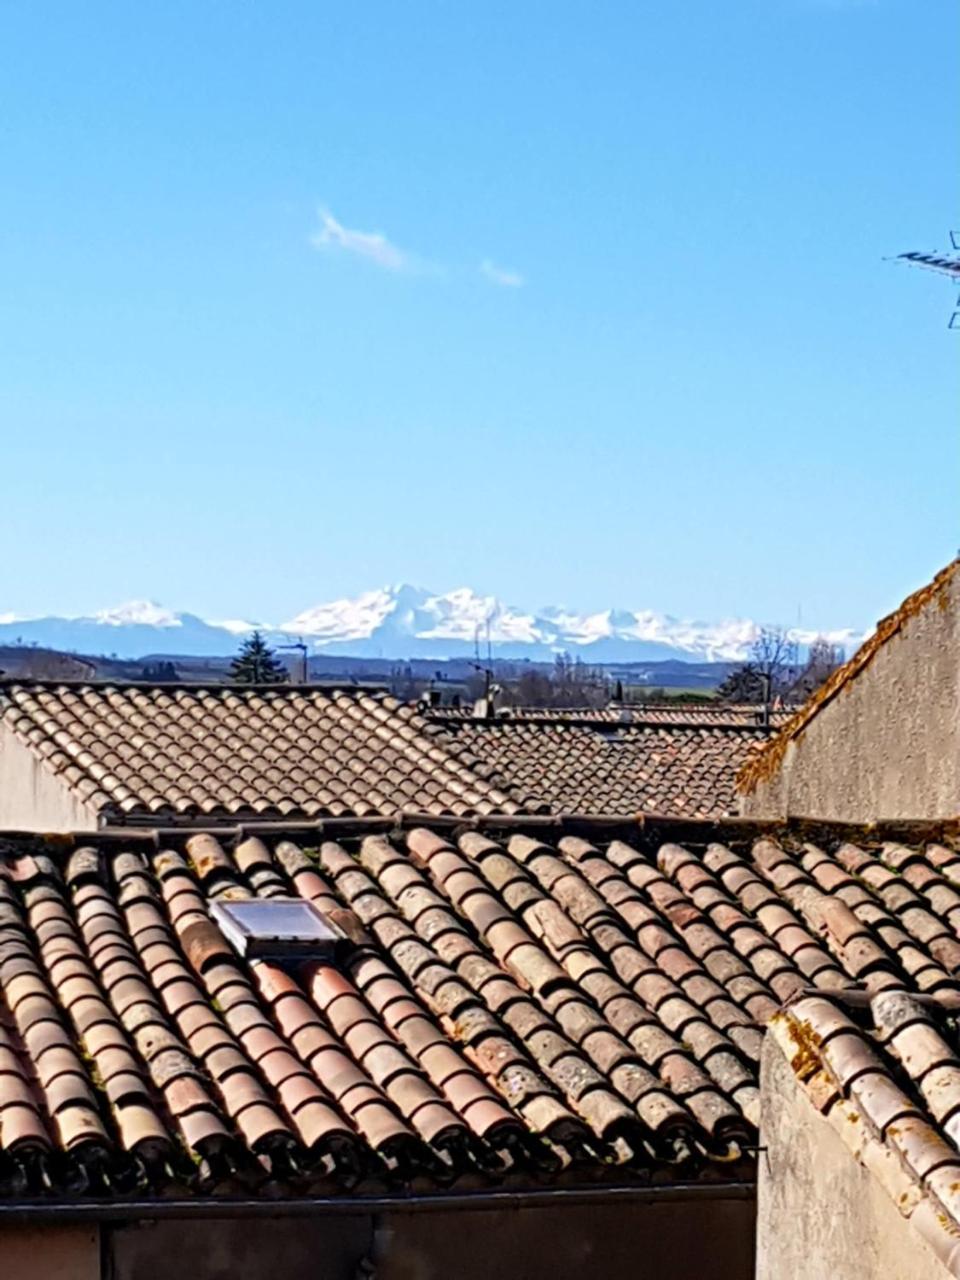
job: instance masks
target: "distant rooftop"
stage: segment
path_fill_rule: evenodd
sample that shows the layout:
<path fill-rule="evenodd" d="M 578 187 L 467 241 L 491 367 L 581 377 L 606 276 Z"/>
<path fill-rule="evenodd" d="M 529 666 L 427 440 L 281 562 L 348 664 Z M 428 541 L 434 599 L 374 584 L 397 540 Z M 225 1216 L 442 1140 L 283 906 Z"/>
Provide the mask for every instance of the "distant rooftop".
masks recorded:
<path fill-rule="evenodd" d="M 602 708 L 510 706 L 499 707 L 491 719 L 497 722 L 519 721 L 549 723 L 614 724 L 660 724 L 756 727 L 762 723 L 765 709 L 759 704 L 715 702 L 684 702 L 677 700 L 658 703 L 612 703 Z M 458 722 L 477 718 L 471 707 L 433 707 L 429 713 L 432 719 Z M 769 723 L 774 726 L 786 724 L 795 708 L 778 708 L 769 711 Z"/>
<path fill-rule="evenodd" d="M 689 816 L 711 816 L 733 811 L 733 774 L 768 733 L 745 718 L 754 713 L 732 708 L 700 721 L 698 708 L 683 709 L 676 720 L 654 718 L 624 722 L 620 713 L 545 713 L 489 722 L 441 711 L 425 713 L 382 692 L 321 686 L 272 686 L 30 682 L 0 683 L 0 722 L 39 764 L 44 777 L 69 793 L 96 825 L 312 819 L 324 816 L 513 814 L 573 810 L 601 813 L 669 812 Z M 39 813 L 13 825 L 50 826 Z M 8 798 L 0 793 L 0 819 Z"/>

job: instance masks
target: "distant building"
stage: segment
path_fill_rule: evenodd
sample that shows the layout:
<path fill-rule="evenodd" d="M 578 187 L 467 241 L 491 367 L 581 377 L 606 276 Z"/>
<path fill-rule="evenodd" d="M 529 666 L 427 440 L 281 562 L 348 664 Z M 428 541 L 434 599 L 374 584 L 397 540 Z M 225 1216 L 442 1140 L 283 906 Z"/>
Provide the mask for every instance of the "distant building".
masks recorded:
<path fill-rule="evenodd" d="M 445 725 L 449 740 L 499 778 L 508 780 L 525 805 L 536 799 L 553 812 L 621 815 L 656 814 L 695 818 L 727 816 L 736 812 L 735 776 L 739 767 L 767 742 L 771 730 L 758 726 L 754 717 L 738 708 L 703 709 L 680 706 L 672 708 L 623 707 L 593 711 L 509 708 L 494 716 L 436 712 L 434 719 Z"/>
<path fill-rule="evenodd" d="M 49 682 L 0 684 L 0 830 L 79 831 L 121 825 L 229 824 L 419 814 L 428 818 L 581 811 L 631 817 L 641 813 L 666 813 L 686 817 L 719 816 L 733 811 L 735 771 L 769 736 L 736 709 L 723 713 L 678 709 L 676 721 L 637 709 L 626 724 L 600 713 L 592 717 L 559 712 L 488 721 L 454 710 L 419 708 L 378 692 L 321 687 Z"/>
<path fill-rule="evenodd" d="M 840 667 L 764 748 L 746 761 L 737 777 L 742 814 L 765 817 L 805 817 L 864 823 L 883 819 L 948 818 L 960 816 L 960 560 L 955 560 L 887 617 L 851 659 Z"/>
<path fill-rule="evenodd" d="M 403 811 L 435 816 L 518 812 L 520 803 L 494 779 L 479 777 L 463 754 L 446 743 L 442 729 L 390 696 L 320 687 L 199 685 L 77 684 L 33 682 L 0 686 L 0 830 L 81 831 L 112 825 L 227 824 L 391 815 Z"/>

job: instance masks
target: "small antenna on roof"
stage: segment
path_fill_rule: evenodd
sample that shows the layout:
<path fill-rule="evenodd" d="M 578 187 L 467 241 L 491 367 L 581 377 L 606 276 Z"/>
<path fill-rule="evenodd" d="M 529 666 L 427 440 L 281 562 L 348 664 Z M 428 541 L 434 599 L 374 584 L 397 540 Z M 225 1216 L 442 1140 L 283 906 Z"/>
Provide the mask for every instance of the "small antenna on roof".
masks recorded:
<path fill-rule="evenodd" d="M 955 281 L 960 280 L 960 257 L 956 256 L 960 251 L 960 233 L 950 230 L 949 235 L 953 256 L 941 253 L 931 253 L 916 251 L 905 252 L 897 255 L 895 260 L 904 262 L 908 265 L 927 269 L 949 277 Z M 947 324 L 948 328 L 960 331 L 960 297 L 958 297 L 957 308 L 953 312 Z"/>
<path fill-rule="evenodd" d="M 472 665 L 476 671 L 484 676 L 484 694 L 474 705 L 475 718 L 488 719 L 493 717 L 495 697 L 501 690 L 494 682 L 494 674 L 492 666 L 492 647 L 490 629 L 490 619 L 489 614 L 485 621 L 487 644 L 487 664 L 482 663 L 480 652 L 480 624 L 476 624 L 474 636 L 474 647 L 475 659 Z"/>
<path fill-rule="evenodd" d="M 301 635 L 295 642 L 276 646 L 281 650 L 298 650 L 301 656 L 301 665 L 302 683 L 305 685 L 309 683 L 308 660 L 308 648 Z"/>

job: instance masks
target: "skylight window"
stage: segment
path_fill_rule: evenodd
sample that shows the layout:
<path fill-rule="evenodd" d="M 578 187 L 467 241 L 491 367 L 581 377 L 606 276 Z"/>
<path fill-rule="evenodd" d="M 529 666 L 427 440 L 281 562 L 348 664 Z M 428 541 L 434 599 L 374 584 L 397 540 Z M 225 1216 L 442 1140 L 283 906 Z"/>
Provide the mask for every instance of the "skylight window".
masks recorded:
<path fill-rule="evenodd" d="M 600 725 L 597 730 L 598 736 L 610 745 L 619 746 L 626 746 L 627 740 L 622 734 L 620 725 L 616 724 Z"/>
<path fill-rule="evenodd" d="M 211 914 L 227 939 L 238 953 L 246 959 L 333 959 L 346 941 L 344 933 L 309 901 L 297 898 L 275 898 L 212 902 Z"/>

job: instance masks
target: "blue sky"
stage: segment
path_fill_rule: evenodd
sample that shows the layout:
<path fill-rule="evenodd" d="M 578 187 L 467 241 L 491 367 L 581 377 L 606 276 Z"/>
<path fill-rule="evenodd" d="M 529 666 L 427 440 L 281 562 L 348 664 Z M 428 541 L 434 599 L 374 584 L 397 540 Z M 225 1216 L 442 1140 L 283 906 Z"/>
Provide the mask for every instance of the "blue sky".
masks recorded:
<path fill-rule="evenodd" d="M 954 301 L 948 281 L 881 260 L 906 249 L 943 248 L 959 217 L 956 99 L 960 28 L 954 0 L 682 0 L 364 3 L 45 3 L 0 5 L 3 119 L 0 129 L 0 310 L 3 554 L 0 558 L 0 612 L 83 612 L 142 595 L 205 615 L 282 619 L 316 601 L 403 579 L 444 591 L 464 583 L 519 604 L 649 608 L 709 618 L 736 614 L 822 627 L 868 625 L 956 553 L 960 504 L 958 335 L 945 329 Z"/>

